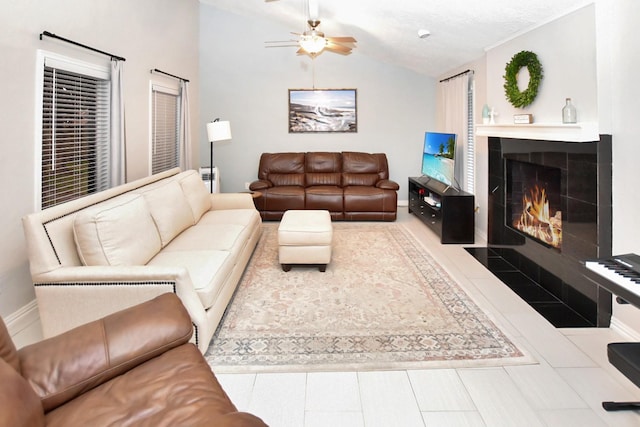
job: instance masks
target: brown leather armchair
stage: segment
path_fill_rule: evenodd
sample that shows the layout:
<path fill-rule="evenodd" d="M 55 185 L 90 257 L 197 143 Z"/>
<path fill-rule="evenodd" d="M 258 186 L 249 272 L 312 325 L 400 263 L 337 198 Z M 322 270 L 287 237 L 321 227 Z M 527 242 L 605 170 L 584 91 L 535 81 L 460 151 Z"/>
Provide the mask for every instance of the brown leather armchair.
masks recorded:
<path fill-rule="evenodd" d="M 383 153 L 341 152 L 309 152 L 305 153 L 262 153 L 260 161 L 257 180 L 250 184 L 250 190 L 262 192 L 262 197 L 253 199 L 264 220 L 280 220 L 286 210 L 297 209 L 311 209 L 328 210 L 333 220 L 373 220 L 394 221 L 397 216 L 397 191 L 400 185 L 389 179 L 387 156 Z"/>
<path fill-rule="evenodd" d="M 8 333 L 4 323 L 0 320 L 0 426 L 103 426 L 107 425 L 164 426 L 207 426 L 262 427 L 267 426 L 259 418 L 247 413 L 238 412 L 218 382 L 204 358 L 195 345 L 188 343 L 193 330 L 189 315 L 175 294 L 167 293 L 149 301 L 71 330 L 65 333 L 17 350 Z"/>

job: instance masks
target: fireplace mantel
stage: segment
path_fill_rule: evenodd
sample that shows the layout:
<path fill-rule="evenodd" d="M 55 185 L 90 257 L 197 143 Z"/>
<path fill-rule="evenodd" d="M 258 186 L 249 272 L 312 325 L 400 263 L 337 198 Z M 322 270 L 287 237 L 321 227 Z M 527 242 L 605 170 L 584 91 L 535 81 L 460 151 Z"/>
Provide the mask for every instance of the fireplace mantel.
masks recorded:
<path fill-rule="evenodd" d="M 476 135 L 480 136 L 542 140 L 553 141 L 580 142 L 589 142 L 599 140 L 598 124 L 594 122 L 582 122 L 575 124 L 547 124 L 543 123 L 525 124 L 498 124 L 476 125 Z"/>

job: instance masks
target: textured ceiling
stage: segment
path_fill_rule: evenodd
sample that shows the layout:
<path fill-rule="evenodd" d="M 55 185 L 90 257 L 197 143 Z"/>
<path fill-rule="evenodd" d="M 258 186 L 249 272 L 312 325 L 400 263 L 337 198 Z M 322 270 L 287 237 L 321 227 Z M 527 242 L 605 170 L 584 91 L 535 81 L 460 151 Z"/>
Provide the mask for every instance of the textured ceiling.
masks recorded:
<path fill-rule="evenodd" d="M 486 49 L 527 30 L 593 2 L 592 0 L 317 0 L 319 5 L 320 29 L 328 36 L 353 36 L 359 41 L 353 55 L 365 55 L 384 62 L 393 63 L 420 73 L 435 77 L 481 57 Z M 306 30 L 307 0 L 201 0 L 199 1 L 236 14 L 260 18 L 282 24 L 291 31 L 300 32 Z M 418 29 L 427 29 L 432 34 L 425 38 L 418 38 Z M 291 34 L 283 33 L 280 40 L 289 38 Z M 321 55 L 335 55 L 327 52 Z M 257 44 L 266 40 L 256 40 Z"/>

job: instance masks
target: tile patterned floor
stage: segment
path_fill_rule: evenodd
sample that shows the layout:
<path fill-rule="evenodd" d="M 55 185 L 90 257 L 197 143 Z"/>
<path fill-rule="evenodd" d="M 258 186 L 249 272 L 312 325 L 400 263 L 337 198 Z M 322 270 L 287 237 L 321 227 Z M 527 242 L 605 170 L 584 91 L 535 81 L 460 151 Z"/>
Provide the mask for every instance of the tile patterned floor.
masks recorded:
<path fill-rule="evenodd" d="M 272 427 L 362 427 L 485 426 L 640 426 L 640 412 L 607 413 L 601 407 L 601 400 L 640 400 L 640 390 L 608 363 L 606 356 L 606 343 L 624 338 L 611 329 L 593 328 L 556 329 L 546 320 L 470 255 L 462 245 L 440 245 L 436 237 L 418 220 L 401 207 L 398 222 L 404 223 L 432 252 L 434 256 L 488 314 L 495 319 L 539 360 L 539 365 L 509 366 L 494 368 L 414 370 L 410 371 L 299 373 L 277 374 L 219 374 L 220 381 L 240 410 L 249 411 L 261 417 Z"/>
<path fill-rule="evenodd" d="M 600 407 L 603 400 L 640 400 L 640 390 L 607 362 L 606 343 L 626 340 L 613 329 L 593 328 L 556 329 L 546 320 L 470 255 L 462 245 L 441 245 L 434 234 L 401 206 L 398 221 L 404 223 L 431 251 L 434 257 L 463 287 L 479 306 L 500 323 L 508 333 L 529 350 L 540 363 L 532 365 L 469 369 L 442 369 L 405 371 L 256 374 L 224 374 L 217 377 L 238 408 L 259 415 L 272 427 L 379 427 L 470 426 L 570 426 L 593 427 L 597 426 L 640 427 L 640 412 L 606 412 Z M 18 346 L 40 339 L 41 333 L 35 325 L 14 338 Z"/>

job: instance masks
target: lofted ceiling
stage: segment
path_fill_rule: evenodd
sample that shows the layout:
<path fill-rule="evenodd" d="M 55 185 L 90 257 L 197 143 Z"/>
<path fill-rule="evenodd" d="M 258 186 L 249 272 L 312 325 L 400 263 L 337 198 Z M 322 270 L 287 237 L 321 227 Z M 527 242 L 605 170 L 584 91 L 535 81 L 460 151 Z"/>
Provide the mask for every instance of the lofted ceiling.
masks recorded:
<path fill-rule="evenodd" d="M 481 57 L 487 49 L 534 27 L 566 14 L 594 1 L 588 0 L 317 0 L 319 5 L 320 29 L 328 36 L 353 36 L 359 42 L 351 55 L 365 55 L 377 60 L 401 66 L 422 74 L 437 77 Z M 240 15 L 262 19 L 281 24 L 290 31 L 299 32 L 306 30 L 307 0 L 200 0 L 200 2 Z M 295 37 L 286 32 L 282 34 L 273 34 L 273 41 Z M 426 30 L 431 34 L 423 38 L 418 37 L 418 30 Z M 323 52 L 319 58 L 323 55 L 336 55 L 330 52 Z M 267 40 L 255 40 L 262 45 Z M 291 48 L 294 56 L 296 48 Z"/>

